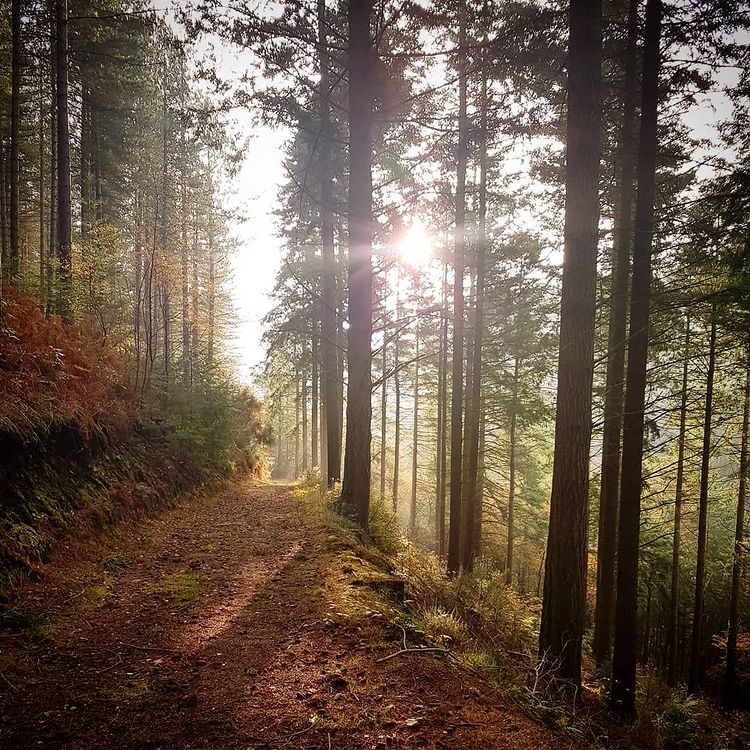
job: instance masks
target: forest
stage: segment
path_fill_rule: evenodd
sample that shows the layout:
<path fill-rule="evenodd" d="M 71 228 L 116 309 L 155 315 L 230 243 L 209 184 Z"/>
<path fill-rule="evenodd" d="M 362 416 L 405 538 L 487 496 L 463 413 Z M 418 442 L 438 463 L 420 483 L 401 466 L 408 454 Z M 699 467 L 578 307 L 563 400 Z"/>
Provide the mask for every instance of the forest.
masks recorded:
<path fill-rule="evenodd" d="M 0 748 L 219 748 L 740 748 L 750 746 L 750 542 L 746 509 L 750 427 L 750 5 L 739 0 L 296 0 L 283 1 L 9 0 L 0 20 Z M 275 238 L 250 241 L 244 209 L 273 223 Z M 262 317 L 262 336 L 248 343 L 239 309 L 249 303 Z M 237 363 L 243 345 L 264 352 L 249 381 Z M 277 160 L 283 177 L 267 191 L 265 158 Z M 264 267 L 276 270 L 272 290 L 261 288 Z"/>

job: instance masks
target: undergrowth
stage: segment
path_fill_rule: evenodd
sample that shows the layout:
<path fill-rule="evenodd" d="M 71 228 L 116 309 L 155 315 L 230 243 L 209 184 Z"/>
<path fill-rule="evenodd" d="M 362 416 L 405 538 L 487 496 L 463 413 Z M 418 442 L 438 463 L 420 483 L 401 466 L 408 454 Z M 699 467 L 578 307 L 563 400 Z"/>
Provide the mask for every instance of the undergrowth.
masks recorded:
<path fill-rule="evenodd" d="M 90 536 L 121 521 L 173 503 L 180 495 L 210 480 L 238 471 L 262 474 L 265 470 L 265 451 L 269 441 L 261 404 L 251 391 L 218 372 L 189 385 L 178 382 L 156 382 L 151 393 L 134 392 L 122 353 L 92 328 L 64 323 L 58 316 L 47 316 L 32 297 L 8 286 L 3 297 L 0 324 L 0 530 L 0 602 L 7 590 L 46 562 L 60 537 L 73 533 Z"/>
<path fill-rule="evenodd" d="M 328 617 L 358 624 L 364 637 L 376 638 L 384 622 L 393 628 L 393 637 L 405 648 L 432 647 L 438 657 L 446 658 L 485 680 L 489 687 L 516 703 L 527 715 L 569 737 L 573 745 L 589 748 L 640 748 L 652 750 L 739 750 L 750 746 L 750 722 L 746 714 L 723 714 L 714 704 L 668 688 L 661 679 L 646 674 L 639 680 L 639 718 L 633 726 L 621 724 L 607 709 L 603 693 L 585 687 L 581 701 L 571 702 L 566 691 L 560 691 L 536 656 L 540 602 L 536 597 L 523 597 L 505 584 L 501 572 L 487 560 L 478 560 L 473 573 L 449 577 L 437 557 L 409 542 L 403 535 L 390 508 L 377 501 L 372 501 L 368 535 L 336 512 L 333 492 L 320 492 L 320 477 L 310 472 L 295 489 L 312 524 L 323 528 L 327 549 L 334 555 L 330 580 L 326 580 L 326 593 L 335 603 Z M 381 587 L 370 584 L 380 578 L 391 579 L 394 575 L 403 578 L 406 596 L 402 605 L 392 596 L 384 596 Z M 393 650 L 393 643 L 376 643 L 376 649 Z M 378 625 L 368 631 L 367 625 L 373 621 Z"/>

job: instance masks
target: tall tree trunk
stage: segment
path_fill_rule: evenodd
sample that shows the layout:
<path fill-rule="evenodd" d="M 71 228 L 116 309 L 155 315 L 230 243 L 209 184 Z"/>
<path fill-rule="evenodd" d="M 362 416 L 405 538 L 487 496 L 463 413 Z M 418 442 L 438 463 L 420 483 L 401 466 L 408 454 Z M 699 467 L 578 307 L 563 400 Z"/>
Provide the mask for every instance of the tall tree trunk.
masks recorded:
<path fill-rule="evenodd" d="M 335 308 L 337 312 L 337 353 L 335 382 L 336 386 L 336 398 L 337 422 L 339 430 L 336 436 L 336 443 L 338 448 L 337 459 L 340 467 L 342 460 L 342 431 L 345 423 L 344 414 L 344 375 L 347 364 L 347 332 L 344 327 L 345 318 L 344 311 L 344 299 L 347 281 L 345 277 L 345 270 L 347 262 L 344 243 L 339 240 L 336 257 L 336 285 Z M 339 229 L 340 235 L 343 235 L 343 231 Z"/>
<path fill-rule="evenodd" d="M 448 340 L 447 296 L 447 262 L 443 267 L 443 278 L 439 335 L 438 388 L 438 421 L 436 457 L 437 470 L 436 493 L 436 552 L 441 559 L 445 557 L 446 549 L 446 531 L 445 526 L 447 443 L 447 362 Z"/>
<path fill-rule="evenodd" d="M 183 387 L 190 387 L 192 366 L 191 349 L 189 266 L 188 225 L 187 150 L 186 119 L 184 114 L 181 119 L 180 192 L 181 251 L 180 260 L 181 291 L 182 345 L 182 369 Z M 184 63 L 184 58 L 181 62 L 181 102 L 183 110 L 185 109 L 185 99 L 184 95 L 186 86 Z"/>
<path fill-rule="evenodd" d="M 39 287 L 40 301 L 44 310 L 46 294 L 46 251 L 45 202 L 45 131 L 44 90 L 43 86 L 44 76 L 44 68 L 40 63 L 39 70 L 39 82 L 38 91 L 39 99 L 38 122 L 38 147 L 39 171 L 38 175 L 39 199 L 38 205 L 39 227 Z"/>
<path fill-rule="evenodd" d="M 515 530 L 514 526 L 516 483 L 516 437 L 517 423 L 519 371 L 520 367 L 518 355 L 514 360 L 513 388 L 512 395 L 509 434 L 509 486 L 507 523 L 508 527 L 505 580 L 506 585 L 512 585 L 514 560 L 514 538 Z"/>
<path fill-rule="evenodd" d="M 21 0 L 11 0 L 11 41 L 12 45 L 11 64 L 11 111 L 10 134 L 10 280 L 16 281 L 20 268 L 19 203 L 19 182 L 20 98 L 21 76 Z"/>
<path fill-rule="evenodd" d="M 654 227 L 654 208 L 657 138 L 658 88 L 659 73 L 662 5 L 660 0 L 647 0 L 643 60 L 643 78 L 638 163 L 638 182 L 634 223 L 633 264 L 625 399 L 623 426 L 620 513 L 618 532 L 615 624 L 612 675 L 610 702 L 627 719 L 635 716 L 637 645 L 637 629 L 633 626 L 638 604 L 638 567 L 644 424 L 645 395 L 647 379 L 648 339 L 651 279 L 651 262 Z"/>
<path fill-rule="evenodd" d="M 311 339 L 311 355 L 312 365 L 311 388 L 311 455 L 313 469 L 319 468 L 319 338 L 319 328 L 317 320 L 313 327 L 313 333 Z"/>
<path fill-rule="evenodd" d="M 675 686 L 677 675 L 677 644 L 679 605 L 679 581 L 683 491 L 684 475 L 688 385 L 690 334 L 690 317 L 688 312 L 686 320 L 685 342 L 681 392 L 680 423 L 678 441 L 678 453 L 676 475 L 674 518 L 672 554 L 669 617 L 667 627 L 667 641 L 666 645 L 667 663 L 667 679 L 670 686 Z"/>
<path fill-rule="evenodd" d="M 736 521 L 734 553 L 727 637 L 726 666 L 724 678 L 722 703 L 727 708 L 733 708 L 736 700 L 737 665 L 737 644 L 740 588 L 743 571 L 743 556 L 744 528 L 748 459 L 748 442 L 750 435 L 750 357 L 747 357 L 745 365 L 745 383 L 739 471 L 739 482 Z"/>
<path fill-rule="evenodd" d="M 475 545 L 475 557 L 482 555 L 483 531 L 483 513 L 485 478 L 485 456 L 486 434 L 486 419 L 484 415 L 484 409 L 485 399 L 483 389 L 480 393 L 480 425 L 478 455 L 477 476 L 477 490 L 474 539 Z"/>
<path fill-rule="evenodd" d="M 5 141 L 0 137 L 0 242 L 2 246 L 2 251 L 0 255 L 0 276 L 2 273 L 2 266 L 8 262 L 9 258 L 9 249 L 8 228 L 9 220 L 6 202 L 6 185 L 7 163 Z"/>
<path fill-rule="evenodd" d="M 300 374 L 298 370 L 295 374 L 295 412 L 294 435 L 295 458 L 294 459 L 294 474 L 295 478 L 299 477 L 300 473 L 300 423 L 301 392 Z"/>
<path fill-rule="evenodd" d="M 309 429 L 308 420 L 308 387 L 307 366 L 304 362 L 301 378 L 301 399 L 302 421 L 302 473 L 309 471 L 309 452 L 308 433 Z M 303 349 L 305 356 L 307 350 Z"/>
<path fill-rule="evenodd" d="M 326 404 L 324 398 L 321 398 L 320 405 L 320 453 L 321 479 L 321 490 L 325 491 L 329 488 L 328 477 L 328 452 L 327 425 Z"/>
<path fill-rule="evenodd" d="M 587 567 L 587 532 L 596 276 L 599 206 L 599 171 L 601 103 L 601 0 L 571 0 L 568 71 L 566 198 L 555 443 L 549 529 L 546 553 L 542 619 L 538 654 L 555 665 L 558 676 L 579 685 L 581 673 L 581 644 L 584 626 Z"/>
<path fill-rule="evenodd" d="M 476 270 L 472 360 L 470 371 L 467 375 L 468 389 L 471 395 L 467 402 L 464 454 L 464 475 L 461 548 L 461 564 L 466 571 L 472 570 L 477 547 L 476 538 L 479 496 L 478 475 L 480 439 L 482 363 L 486 251 L 487 179 L 488 162 L 487 155 L 487 121 L 488 99 L 486 68 L 483 64 L 480 97 L 480 132 L 478 216 L 476 251 Z"/>
<path fill-rule="evenodd" d="M 458 136 L 456 201 L 455 206 L 454 269 L 451 418 L 450 449 L 450 482 L 449 497 L 450 513 L 448 555 L 447 566 L 450 572 L 457 573 L 461 563 L 463 420 L 462 414 L 464 386 L 463 370 L 464 320 L 464 292 L 463 287 L 466 244 L 465 229 L 466 199 L 466 175 L 468 152 L 467 81 L 468 74 L 467 35 L 467 11 L 466 0 L 461 0 L 459 7 L 458 81 L 459 86 Z"/>
<path fill-rule="evenodd" d="M 92 174 L 91 94 L 85 79 L 81 85 L 80 143 L 80 167 L 79 180 L 80 202 L 80 231 L 83 242 L 87 239 L 91 225 L 92 209 L 93 205 L 92 194 L 93 181 Z M 84 55 L 86 54 L 85 41 L 84 42 Z"/>
<path fill-rule="evenodd" d="M 415 366 L 413 400 L 414 404 L 413 417 L 412 471 L 411 494 L 409 520 L 409 532 L 412 538 L 416 530 L 417 498 L 418 458 L 419 422 L 419 341 L 418 332 L 415 332 Z"/>
<path fill-rule="evenodd" d="M 341 479 L 340 455 L 341 451 L 341 424 L 339 420 L 337 374 L 340 354 L 337 345 L 336 286 L 336 263 L 334 243 L 332 183 L 330 157 L 331 132 L 330 113 L 329 59 L 325 13 L 325 0 L 318 0 L 317 6 L 318 18 L 318 48 L 320 75 L 318 96 L 320 108 L 320 145 L 319 149 L 321 236 L 322 252 L 321 301 L 321 351 L 322 401 L 325 407 L 325 433 L 326 477 L 329 487 Z"/>
<path fill-rule="evenodd" d="M 401 324 L 400 285 L 400 278 L 397 272 L 396 283 L 396 324 L 394 338 L 394 389 L 395 393 L 394 434 L 394 455 L 392 485 L 392 506 L 395 513 L 398 509 L 401 448 L 400 442 L 401 430 L 401 399 L 400 376 L 400 341 L 399 328 Z"/>
<path fill-rule="evenodd" d="M 59 267 L 57 311 L 68 321 L 72 318 L 71 302 L 72 292 L 72 241 L 70 140 L 68 101 L 68 0 L 56 0 L 56 55 L 57 147 L 57 229 L 56 248 Z"/>
<path fill-rule="evenodd" d="M 383 310 L 383 336 L 381 356 L 382 384 L 381 382 L 381 437 L 379 491 L 380 503 L 385 502 L 386 484 L 387 450 L 387 334 L 387 309 L 384 301 Z"/>
<path fill-rule="evenodd" d="M 143 248 L 142 225 L 142 201 L 140 191 L 136 189 L 134 199 L 135 206 L 134 249 L 134 280 L 133 331 L 135 369 L 135 389 L 139 389 L 140 381 L 141 349 L 141 309 L 143 298 Z"/>
<path fill-rule="evenodd" d="M 688 678 L 688 692 L 696 695 L 699 689 L 702 669 L 703 643 L 703 624 L 705 585 L 705 572 L 707 537 L 708 489 L 710 469 L 711 443 L 713 408 L 713 389 L 715 370 L 716 346 L 716 320 L 717 304 L 714 299 L 711 310 L 711 323 L 703 433 L 700 484 L 698 536 L 695 585 L 695 593 Z"/>
<path fill-rule="evenodd" d="M 624 99 L 616 165 L 618 169 L 617 192 L 618 196 L 613 236 L 611 281 L 609 311 L 608 352 L 605 393 L 597 556 L 597 586 L 593 651 L 596 664 L 600 666 L 610 661 L 614 605 L 621 439 L 627 318 L 627 304 L 632 236 L 632 225 L 636 98 L 636 61 L 638 30 L 638 0 L 629 0 L 627 38 L 624 56 Z"/>
<path fill-rule="evenodd" d="M 216 327 L 216 296 L 215 251 L 214 224 L 213 202 L 212 199 L 209 208 L 208 235 L 208 274 L 207 297 L 208 316 L 207 335 L 207 347 L 206 351 L 207 361 L 207 368 L 210 375 L 213 371 L 215 335 Z"/>
<path fill-rule="evenodd" d="M 645 581 L 647 593 L 647 597 L 646 610 L 644 620 L 644 631 L 642 648 L 641 661 L 644 664 L 648 664 L 650 655 L 650 646 L 652 622 L 652 611 L 653 585 L 650 576 Z"/>
<path fill-rule="evenodd" d="M 51 90 L 49 118 L 50 136 L 50 148 L 49 227 L 47 274 L 46 286 L 48 293 L 47 307 L 48 313 L 56 304 L 56 291 L 54 287 L 55 276 L 53 263 L 50 259 L 57 256 L 57 240 L 58 224 L 57 220 L 58 186 L 57 141 L 57 90 L 56 79 L 57 59 L 56 46 L 57 32 L 56 13 L 54 9 L 54 1 L 50 1 L 50 86 Z"/>
<path fill-rule="evenodd" d="M 372 84 L 373 48 L 370 30 L 372 7 L 371 0 L 350 0 L 348 8 L 349 36 L 349 155 L 350 169 L 349 192 L 349 306 L 348 367 L 345 462 L 342 489 L 342 500 L 355 515 L 362 529 L 368 528 L 371 461 L 371 353 L 373 289 L 371 248 L 372 238 L 372 177 L 371 170 L 372 148 Z"/>

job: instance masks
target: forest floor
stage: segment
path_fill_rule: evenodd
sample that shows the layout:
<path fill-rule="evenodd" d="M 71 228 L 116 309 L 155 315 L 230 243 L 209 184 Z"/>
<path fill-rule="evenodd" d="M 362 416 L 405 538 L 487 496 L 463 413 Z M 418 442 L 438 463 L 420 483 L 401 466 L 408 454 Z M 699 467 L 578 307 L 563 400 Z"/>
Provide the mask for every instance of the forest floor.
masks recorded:
<path fill-rule="evenodd" d="M 0 634 L 0 748 L 136 749 L 265 748 L 340 750 L 372 748 L 511 749 L 571 748 L 571 740 L 531 721 L 478 678 L 428 654 L 407 653 L 382 661 L 402 648 L 399 636 L 380 613 L 364 608 L 353 617 L 341 612 L 339 593 L 349 586 L 351 570 L 342 565 L 341 548 L 286 487 L 243 480 L 123 530 L 102 542 L 60 550 L 37 578 L 21 588 L 6 607 Z"/>

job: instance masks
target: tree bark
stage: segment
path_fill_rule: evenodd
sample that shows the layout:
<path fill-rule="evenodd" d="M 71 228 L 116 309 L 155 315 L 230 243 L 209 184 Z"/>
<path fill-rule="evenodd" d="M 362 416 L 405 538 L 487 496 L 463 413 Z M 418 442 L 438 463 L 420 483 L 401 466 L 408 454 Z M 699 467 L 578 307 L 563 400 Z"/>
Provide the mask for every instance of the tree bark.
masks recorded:
<path fill-rule="evenodd" d="M 482 555 L 483 537 L 483 507 L 485 483 L 485 456 L 486 434 L 486 420 L 484 414 L 485 397 L 483 390 L 480 393 L 480 425 L 478 455 L 477 478 L 477 491 L 474 538 L 475 548 L 475 557 Z"/>
<path fill-rule="evenodd" d="M 2 273 L 2 266 L 8 262 L 9 258 L 9 248 L 8 227 L 9 221 L 6 198 L 6 185 L 7 163 L 5 141 L 0 137 L 0 242 L 2 246 L 2 251 L 0 257 L 0 276 Z"/>
<path fill-rule="evenodd" d="M 436 552 L 441 559 L 445 557 L 446 549 L 446 530 L 445 526 L 447 445 L 447 377 L 448 323 L 446 311 L 447 303 L 447 262 L 443 268 L 443 276 L 439 340 L 438 383 L 438 424 L 436 454 L 437 473 L 436 490 Z"/>
<path fill-rule="evenodd" d="M 722 694 L 722 702 L 725 708 L 734 708 L 736 700 L 737 666 L 737 646 L 740 588 L 743 571 L 743 549 L 748 457 L 748 442 L 750 435 L 750 357 L 748 357 L 745 365 L 746 369 L 739 469 L 739 481 L 736 522 L 734 552 L 727 637 L 726 666 Z"/>
<path fill-rule="evenodd" d="M 313 469 L 319 468 L 319 356 L 318 323 L 316 320 L 313 329 L 313 333 L 311 339 L 311 356 L 312 364 L 311 387 L 311 455 Z"/>
<path fill-rule="evenodd" d="M 381 438 L 379 490 L 380 503 L 385 502 L 386 482 L 387 450 L 387 341 L 387 310 L 384 302 L 383 309 L 383 336 L 381 358 L 382 381 L 381 386 Z"/>
<path fill-rule="evenodd" d="M 707 532 L 708 490 L 710 467 L 712 423 L 713 411 L 713 389 L 715 370 L 716 342 L 716 316 L 717 304 L 714 299 L 711 310 L 711 324 L 704 419 L 701 463 L 698 534 L 694 605 L 688 678 L 688 693 L 698 694 L 701 679 L 703 648 L 703 632 L 702 623 L 704 611 L 706 548 L 707 544 Z"/>
<path fill-rule="evenodd" d="M 49 259 L 57 254 L 57 230 L 58 176 L 57 153 L 57 91 L 56 80 L 57 58 L 56 48 L 57 30 L 56 13 L 54 9 L 54 3 L 50 1 L 50 57 L 49 61 L 51 90 L 49 118 L 50 134 L 50 155 L 49 216 L 49 231 L 47 273 L 46 287 L 48 292 L 47 307 L 48 311 L 56 305 L 54 283 L 54 265 Z"/>
<path fill-rule="evenodd" d="M 309 437 L 308 410 L 308 386 L 307 363 L 303 361 L 303 367 L 301 375 L 301 399 L 302 421 L 302 473 L 309 471 L 309 445 L 308 441 Z M 302 354 L 306 357 L 307 352 L 305 347 Z"/>
<path fill-rule="evenodd" d="M 371 0 L 350 0 L 348 8 L 349 36 L 349 156 L 350 171 L 349 192 L 349 327 L 348 346 L 347 423 L 342 501 L 352 511 L 363 530 L 368 528 L 371 463 L 371 383 L 372 294 L 373 289 L 371 248 L 372 238 L 372 68 L 374 61 L 370 24 L 372 9 Z"/>
<path fill-rule="evenodd" d="M 463 374 L 464 314 L 464 270 L 466 245 L 465 230 L 466 198 L 466 175 L 468 152 L 467 82 L 468 73 L 467 38 L 467 13 L 466 0 L 461 0 L 459 7 L 458 79 L 459 89 L 457 175 L 455 212 L 454 261 L 454 288 L 452 354 L 452 392 L 451 396 L 450 475 L 449 501 L 450 507 L 449 536 L 447 568 L 450 573 L 458 572 L 461 562 L 462 465 L 463 447 L 463 404 L 464 382 Z"/>
<path fill-rule="evenodd" d="M 627 304 L 632 236 L 632 225 L 636 98 L 636 61 L 638 30 L 638 0 L 630 0 L 629 5 L 624 66 L 624 99 L 622 121 L 619 136 L 617 203 L 613 236 L 611 286 L 610 292 L 607 371 L 606 376 L 602 447 L 602 458 L 598 533 L 596 602 L 593 650 L 595 661 L 598 667 L 610 661 L 614 603 L 619 493 L 619 482 L 627 316 Z"/>
<path fill-rule="evenodd" d="M 581 644 L 584 626 L 587 568 L 587 534 L 596 276 L 599 209 L 599 170 L 601 101 L 601 0 L 571 0 L 568 74 L 566 198 L 555 443 L 549 529 L 546 553 L 543 604 L 539 646 L 540 657 L 550 662 L 560 677 L 579 686 L 581 674 Z"/>
<path fill-rule="evenodd" d="M 684 475 L 688 385 L 690 334 L 690 317 L 688 313 L 686 320 L 686 325 L 680 411 L 680 423 L 678 441 L 678 453 L 676 475 L 674 518 L 670 590 L 670 607 L 667 628 L 666 652 L 667 656 L 667 681 L 670 686 L 675 686 L 677 675 L 677 646 L 679 603 L 679 582 L 682 510 Z"/>
<path fill-rule="evenodd" d="M 476 547 L 477 506 L 478 502 L 478 470 L 480 441 L 482 358 L 484 319 L 485 273 L 486 253 L 487 177 L 487 116 L 488 102 L 486 69 L 483 64 L 480 99 L 480 143 L 479 164 L 480 172 L 476 259 L 476 269 L 474 327 L 471 374 L 468 385 L 470 397 L 467 401 L 464 454 L 465 471 L 463 493 L 464 506 L 462 512 L 461 563 L 465 570 L 472 571 Z"/>
<path fill-rule="evenodd" d="M 294 458 L 294 474 L 295 478 L 299 477 L 301 472 L 300 457 L 300 419 L 301 397 L 301 390 L 300 373 L 298 369 L 294 377 L 295 386 L 295 412 L 294 435 L 294 445 L 295 449 Z"/>
<path fill-rule="evenodd" d="M 41 306 L 44 310 L 46 295 L 46 239 L 45 212 L 45 120 L 43 88 L 44 68 L 40 63 L 39 72 L 39 85 L 38 89 L 39 99 L 38 122 L 38 148 L 39 170 L 38 176 L 39 198 L 38 205 L 39 227 L 39 290 Z"/>
<path fill-rule="evenodd" d="M 400 444 L 401 428 L 401 394 L 399 369 L 400 351 L 400 342 L 399 329 L 401 316 L 400 293 L 400 279 L 397 268 L 396 285 L 396 327 L 394 337 L 394 389 L 395 393 L 394 434 L 394 450 L 392 503 L 393 511 L 397 512 L 398 506 L 400 475 L 400 466 L 401 448 Z"/>
<path fill-rule="evenodd" d="M 186 119 L 185 108 L 185 62 L 182 58 L 180 72 L 181 77 L 180 84 L 182 109 L 181 118 L 180 199 L 181 209 L 180 213 L 181 229 L 181 252 L 180 256 L 182 337 L 182 368 L 183 386 L 187 388 L 191 386 L 192 370 L 191 339 L 189 266 L 188 227 L 187 153 Z"/>
<path fill-rule="evenodd" d="M 320 125 L 319 167 L 320 173 L 320 208 L 322 259 L 321 292 L 321 351 L 322 401 L 325 407 L 325 469 L 327 485 L 331 486 L 341 480 L 341 438 L 342 426 L 339 418 L 337 377 L 340 354 L 337 343 L 336 278 L 336 263 L 334 243 L 333 212 L 333 191 L 330 158 L 331 131 L 330 122 L 329 59 L 325 13 L 325 0 L 318 0 L 317 6 L 318 18 L 318 48 L 320 75 L 319 87 Z"/>
<path fill-rule="evenodd" d="M 644 45 L 643 79 L 638 164 L 638 183 L 634 224 L 633 263 L 625 400 L 623 426 L 620 513 L 618 532 L 615 625 L 610 703 L 624 717 L 631 720 L 635 714 L 637 646 L 637 629 L 633 626 L 638 604 L 638 568 L 645 398 L 647 371 L 651 276 L 651 262 L 654 227 L 654 208 L 657 138 L 658 89 L 662 7 L 661 0 L 647 0 Z"/>
<path fill-rule="evenodd" d="M 513 385 L 509 432 L 509 485 L 507 525 L 508 529 L 506 555 L 505 583 L 509 586 L 512 584 L 514 560 L 515 508 L 516 480 L 516 440 L 518 401 L 518 388 L 520 363 L 517 355 L 514 361 Z"/>
<path fill-rule="evenodd" d="M 21 75 L 21 0 L 11 0 L 11 42 L 12 46 L 11 63 L 11 111 L 10 134 L 10 254 L 9 275 L 12 282 L 16 282 L 20 268 L 20 223 L 19 214 L 20 208 L 19 204 L 20 200 L 19 190 L 20 174 L 19 152 L 20 142 L 20 97 Z"/>
<path fill-rule="evenodd" d="M 416 529 L 417 499 L 418 457 L 419 421 L 419 342 L 418 333 L 415 333 L 415 366 L 413 400 L 414 404 L 413 419 L 412 469 L 410 509 L 408 530 L 413 538 Z"/>
<path fill-rule="evenodd" d="M 57 148 L 57 228 L 56 251 L 59 266 L 57 310 L 67 322 L 72 319 L 72 246 L 70 138 L 68 100 L 68 0 L 56 0 L 56 56 Z"/>

